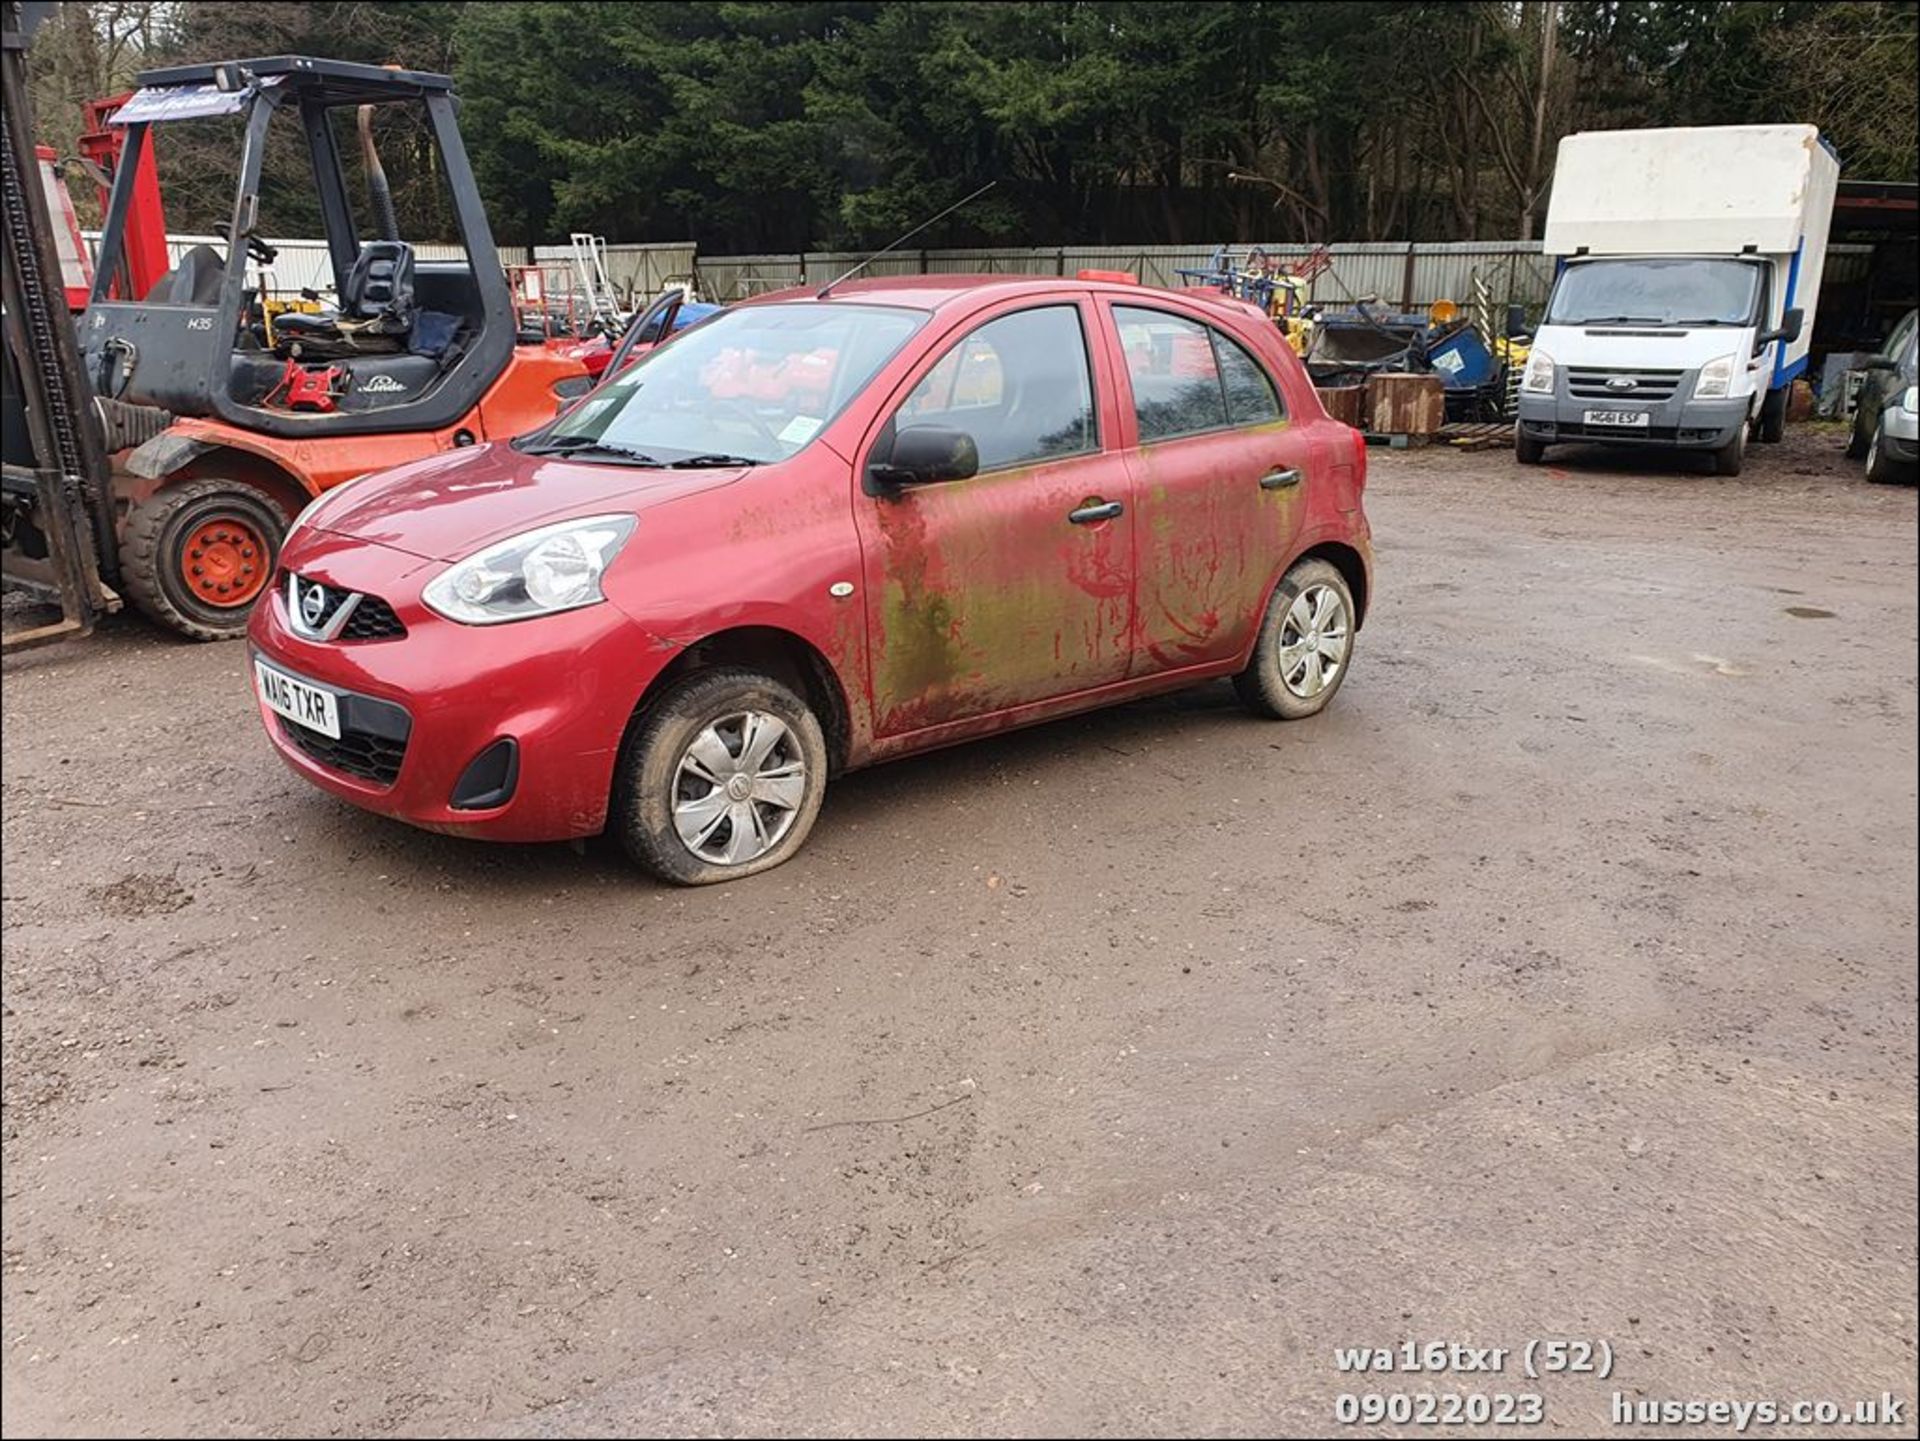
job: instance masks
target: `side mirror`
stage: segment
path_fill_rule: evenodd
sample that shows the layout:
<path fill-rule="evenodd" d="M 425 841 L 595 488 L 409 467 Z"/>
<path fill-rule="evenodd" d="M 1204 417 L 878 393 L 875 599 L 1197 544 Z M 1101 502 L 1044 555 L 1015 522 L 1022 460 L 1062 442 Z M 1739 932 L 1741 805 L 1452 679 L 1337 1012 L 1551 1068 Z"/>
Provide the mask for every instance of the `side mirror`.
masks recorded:
<path fill-rule="evenodd" d="M 938 425 L 912 425 L 899 430 L 885 456 L 876 453 L 868 465 L 869 476 L 877 485 L 887 488 L 967 479 L 978 473 L 979 463 L 976 441 L 966 432 Z"/>
<path fill-rule="evenodd" d="M 1777 341 L 1783 341 L 1790 344 L 1798 339 L 1804 324 L 1804 311 L 1799 307 L 1785 309 L 1781 323 L 1776 329 L 1761 334 L 1756 343 L 1761 346 Z"/>

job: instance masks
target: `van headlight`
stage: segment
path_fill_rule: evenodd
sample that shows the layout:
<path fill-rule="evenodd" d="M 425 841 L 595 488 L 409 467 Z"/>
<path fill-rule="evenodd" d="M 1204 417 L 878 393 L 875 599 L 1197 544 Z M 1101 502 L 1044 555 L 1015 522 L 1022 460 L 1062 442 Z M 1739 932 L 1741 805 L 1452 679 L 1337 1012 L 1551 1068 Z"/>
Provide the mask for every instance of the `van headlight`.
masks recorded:
<path fill-rule="evenodd" d="M 1536 348 L 1530 352 L 1522 378 L 1521 390 L 1531 393 L 1552 393 L 1555 384 L 1556 366 L 1554 359 L 1547 353 Z"/>
<path fill-rule="evenodd" d="M 1920 388 L 1910 384 L 1903 393 L 1899 403 L 1899 409 L 1911 414 L 1920 409 Z"/>
<path fill-rule="evenodd" d="M 532 530 L 496 543 L 450 566 L 423 589 L 422 602 L 445 618 L 465 624 L 486 625 L 515 621 L 578 608 L 604 601 L 600 578 L 636 527 L 633 515 L 606 515 L 566 521 Z"/>
<path fill-rule="evenodd" d="M 1728 397 L 1738 357 L 1731 353 L 1711 360 L 1702 366 L 1697 376 L 1694 391 L 1695 398 L 1723 398 Z"/>

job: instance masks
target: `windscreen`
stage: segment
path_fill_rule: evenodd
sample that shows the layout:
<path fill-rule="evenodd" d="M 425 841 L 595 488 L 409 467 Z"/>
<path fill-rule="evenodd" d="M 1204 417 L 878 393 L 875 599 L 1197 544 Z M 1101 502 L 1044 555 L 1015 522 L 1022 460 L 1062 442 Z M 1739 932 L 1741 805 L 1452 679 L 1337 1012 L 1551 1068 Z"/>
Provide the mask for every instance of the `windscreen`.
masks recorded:
<path fill-rule="evenodd" d="M 798 451 L 864 387 L 874 374 L 927 319 L 923 311 L 839 303 L 756 305 L 726 312 L 688 330 L 633 365 L 528 442 L 547 446 L 573 436 L 669 461 L 720 452 L 756 464 L 782 460 Z"/>
<path fill-rule="evenodd" d="M 1624 259 L 1581 262 L 1568 266 L 1555 286 L 1545 322 L 1570 325 L 1610 323 L 1668 326 L 1743 325 L 1754 323 L 1761 273 L 1758 266 L 1732 259 Z"/>

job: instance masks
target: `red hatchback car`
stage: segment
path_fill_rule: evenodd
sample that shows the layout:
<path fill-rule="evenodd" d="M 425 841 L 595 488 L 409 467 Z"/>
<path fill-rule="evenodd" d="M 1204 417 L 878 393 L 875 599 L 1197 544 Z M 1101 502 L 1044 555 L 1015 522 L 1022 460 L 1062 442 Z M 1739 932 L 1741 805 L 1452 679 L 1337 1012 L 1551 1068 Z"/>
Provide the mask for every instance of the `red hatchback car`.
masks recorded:
<path fill-rule="evenodd" d="M 792 856 L 814 823 L 829 775 L 1008 728 L 1228 675 L 1256 714 L 1298 719 L 1323 709 L 1344 680 L 1371 589 L 1362 438 L 1324 413 L 1297 358 L 1255 308 L 1216 295 L 1084 280 L 919 277 L 786 292 L 730 309 L 680 334 L 537 432 L 359 478 L 310 504 L 285 539 L 278 582 L 250 623 L 255 681 L 267 732 L 287 765 L 317 785 L 368 809 L 446 833 L 527 842 L 615 831 L 639 864 L 666 880 L 701 884 L 756 873 Z"/>

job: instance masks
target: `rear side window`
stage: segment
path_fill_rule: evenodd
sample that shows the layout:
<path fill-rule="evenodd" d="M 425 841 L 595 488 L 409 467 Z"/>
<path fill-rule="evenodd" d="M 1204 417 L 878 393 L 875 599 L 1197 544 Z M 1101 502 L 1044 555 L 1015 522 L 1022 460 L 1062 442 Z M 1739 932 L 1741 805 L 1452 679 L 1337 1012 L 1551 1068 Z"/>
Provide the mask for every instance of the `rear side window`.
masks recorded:
<path fill-rule="evenodd" d="M 1255 359 L 1239 344 L 1218 331 L 1212 331 L 1216 357 L 1222 374 L 1230 420 L 1235 426 L 1257 424 L 1280 419 L 1283 412 L 1271 380 Z"/>
<path fill-rule="evenodd" d="M 1258 362 L 1237 342 L 1204 324 L 1152 309 L 1116 305 L 1113 311 L 1126 362 L 1142 443 L 1233 426 L 1258 424 L 1279 419 L 1285 415 L 1272 382 Z"/>
<path fill-rule="evenodd" d="M 937 425 L 962 430 L 975 440 L 981 472 L 1093 451 L 1097 438 L 1088 356 L 1078 306 L 1056 305 L 1017 312 L 991 321 L 969 333 L 948 350 L 896 411 L 896 426 Z"/>

